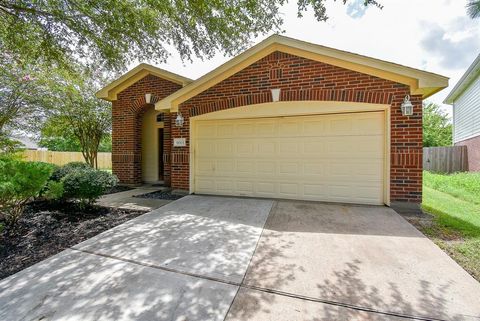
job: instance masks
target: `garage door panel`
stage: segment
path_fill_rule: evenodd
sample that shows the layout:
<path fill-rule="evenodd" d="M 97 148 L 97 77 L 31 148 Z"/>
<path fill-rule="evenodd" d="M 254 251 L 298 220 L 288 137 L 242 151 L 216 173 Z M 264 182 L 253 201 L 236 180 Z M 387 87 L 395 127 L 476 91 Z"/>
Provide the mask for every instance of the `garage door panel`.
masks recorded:
<path fill-rule="evenodd" d="M 197 174 L 201 176 L 206 175 L 213 175 L 214 171 L 215 164 L 213 160 L 199 160 L 197 164 Z"/>
<path fill-rule="evenodd" d="M 299 175 L 299 167 L 302 165 L 297 162 L 281 162 L 279 165 L 279 174 L 284 175 Z"/>
<path fill-rule="evenodd" d="M 307 138 L 302 141 L 301 144 L 303 148 L 302 149 L 302 154 L 306 156 L 312 157 L 313 156 L 320 157 L 325 155 L 326 149 L 326 144 L 327 140 L 323 139 L 315 138 Z"/>
<path fill-rule="evenodd" d="M 215 142 L 214 144 L 211 140 L 204 140 L 197 142 L 196 151 L 197 149 L 197 155 L 199 159 L 203 159 L 203 158 L 213 154 L 215 153 L 216 146 Z"/>
<path fill-rule="evenodd" d="M 211 157 L 211 155 L 216 155 L 216 157 L 231 157 L 234 152 L 234 147 L 231 143 L 230 140 L 226 140 L 224 139 L 222 140 L 218 139 L 216 140 L 209 140 L 208 143 L 213 146 L 214 153 L 210 154 L 210 156 L 206 154 L 206 157 Z M 213 148 L 209 148 L 210 150 Z"/>
<path fill-rule="evenodd" d="M 233 160 L 224 160 L 220 159 L 215 162 L 215 171 L 217 175 L 227 176 L 228 175 L 229 176 L 234 173 L 235 169 L 235 161 Z"/>
<path fill-rule="evenodd" d="M 215 183 L 215 191 L 218 193 L 232 193 L 235 191 L 234 182 L 230 180 L 216 180 Z"/>
<path fill-rule="evenodd" d="M 299 151 L 299 143 L 298 139 L 290 138 L 285 138 L 277 141 L 277 152 L 278 156 L 282 157 L 283 156 L 293 155 L 297 155 Z"/>
<path fill-rule="evenodd" d="M 215 138 L 216 136 L 216 126 L 210 126 L 210 124 L 206 123 L 200 123 L 197 127 L 196 131 L 198 136 L 204 138 Z"/>
<path fill-rule="evenodd" d="M 214 180 L 206 178 L 199 176 L 196 179 L 196 188 L 200 191 L 204 192 L 205 193 L 208 191 L 216 191 L 216 185 Z"/>
<path fill-rule="evenodd" d="M 256 174 L 260 176 L 265 175 L 274 175 L 276 172 L 276 162 L 274 161 L 256 161 Z"/>
<path fill-rule="evenodd" d="M 276 150 L 276 142 L 270 139 L 266 139 L 268 140 L 260 140 L 256 141 L 256 147 L 257 155 L 259 156 L 264 155 L 271 156 Z"/>
<path fill-rule="evenodd" d="M 234 128 L 235 128 L 235 136 L 238 137 L 256 137 L 255 126 L 255 125 L 250 122 L 245 122 L 237 124 L 236 124 Z"/>
<path fill-rule="evenodd" d="M 259 119 L 200 121 L 195 140 L 194 189 L 197 193 L 269 197 L 376 204 L 383 204 L 384 177 L 385 135 L 384 112 L 371 113 L 294 117 Z"/>
<path fill-rule="evenodd" d="M 226 124 L 220 124 L 215 128 L 217 129 L 215 137 L 230 138 L 236 137 L 235 136 L 234 128 L 230 125 Z"/>
<path fill-rule="evenodd" d="M 244 156 L 251 157 L 255 150 L 255 146 L 254 146 L 253 142 L 249 141 L 234 141 L 231 143 L 235 144 L 236 150 L 236 156 Z"/>
<path fill-rule="evenodd" d="M 269 137 L 273 137 L 277 136 L 277 125 L 274 121 L 270 120 L 271 121 L 262 121 L 258 123 L 256 123 L 255 128 L 255 137 L 265 137 L 265 138 Z"/>
<path fill-rule="evenodd" d="M 298 195 L 299 185 L 300 184 L 294 183 L 282 182 L 280 183 L 279 184 L 279 189 L 278 193 L 280 197 L 284 197 L 286 198 L 291 197 L 295 197 Z"/>
<path fill-rule="evenodd" d="M 326 133 L 325 127 L 326 127 L 325 121 L 321 119 L 316 119 L 318 120 L 304 120 L 303 123 L 303 136 L 312 136 L 317 137 L 320 135 L 325 135 Z"/>
<path fill-rule="evenodd" d="M 361 135 L 366 132 L 370 133 L 372 135 L 383 135 L 384 128 L 384 124 L 383 119 L 380 119 L 384 116 L 380 114 L 379 117 L 359 118 L 355 123 L 355 125 L 354 130 L 356 134 Z"/>
<path fill-rule="evenodd" d="M 253 196 L 254 192 L 254 182 L 249 180 L 237 180 L 236 183 L 236 189 L 240 194 L 241 195 L 246 195 Z"/>
<path fill-rule="evenodd" d="M 236 167 L 235 172 L 232 173 L 233 176 L 241 176 L 239 177 L 245 176 L 249 176 L 249 177 L 254 174 L 255 174 L 255 161 L 251 160 L 231 160 L 236 163 Z"/>
<path fill-rule="evenodd" d="M 269 182 L 265 181 L 261 181 L 256 183 L 256 191 L 259 195 L 271 197 L 275 197 L 276 193 L 276 183 L 273 181 Z"/>

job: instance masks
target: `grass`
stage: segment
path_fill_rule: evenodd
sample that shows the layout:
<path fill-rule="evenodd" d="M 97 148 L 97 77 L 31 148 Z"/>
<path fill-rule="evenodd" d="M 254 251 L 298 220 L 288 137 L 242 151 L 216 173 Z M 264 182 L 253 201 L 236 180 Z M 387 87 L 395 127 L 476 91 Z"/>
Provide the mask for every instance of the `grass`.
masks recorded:
<path fill-rule="evenodd" d="M 480 173 L 458 173 L 450 175 L 436 174 L 424 171 L 424 185 L 431 188 L 448 194 L 460 199 L 480 205 Z"/>
<path fill-rule="evenodd" d="M 424 181 L 422 209 L 434 216 L 432 224 L 420 226 L 420 229 L 462 266 L 473 276 L 480 281 L 480 173 L 462 173 L 450 175 L 435 174 L 424 172 Z"/>

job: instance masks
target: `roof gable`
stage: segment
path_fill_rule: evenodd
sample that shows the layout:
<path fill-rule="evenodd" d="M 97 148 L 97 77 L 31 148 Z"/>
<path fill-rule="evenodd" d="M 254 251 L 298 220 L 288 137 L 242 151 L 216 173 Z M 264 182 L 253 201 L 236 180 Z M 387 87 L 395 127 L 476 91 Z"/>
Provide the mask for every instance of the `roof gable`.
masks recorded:
<path fill-rule="evenodd" d="M 142 63 L 137 66 L 110 83 L 101 89 L 96 93 L 96 97 L 110 101 L 113 101 L 117 99 L 117 94 L 143 78 L 148 75 L 153 75 L 158 77 L 184 86 L 192 82 L 193 80 L 148 64 Z"/>
<path fill-rule="evenodd" d="M 458 82 L 445 99 L 443 103 L 449 104 L 453 104 L 456 99 L 465 91 L 476 78 L 480 77 L 480 53 L 469 67 L 465 73 Z"/>
<path fill-rule="evenodd" d="M 420 94 L 425 98 L 448 86 L 448 78 L 443 76 L 400 65 L 327 47 L 322 46 L 278 35 L 274 35 L 256 45 L 176 92 L 155 104 L 156 109 L 169 109 L 175 112 L 181 103 L 195 96 L 273 52 L 278 51 L 344 68 L 396 82 L 410 86 L 412 94 Z"/>

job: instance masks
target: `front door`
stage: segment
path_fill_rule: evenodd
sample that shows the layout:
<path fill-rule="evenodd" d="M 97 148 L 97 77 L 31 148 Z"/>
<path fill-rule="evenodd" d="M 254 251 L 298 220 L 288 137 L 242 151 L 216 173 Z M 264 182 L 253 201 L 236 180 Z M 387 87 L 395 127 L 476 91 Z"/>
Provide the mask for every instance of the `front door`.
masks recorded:
<path fill-rule="evenodd" d="M 164 171 L 163 152 L 164 132 L 164 128 L 158 128 L 158 173 L 159 177 L 157 178 L 161 181 L 164 180 Z"/>

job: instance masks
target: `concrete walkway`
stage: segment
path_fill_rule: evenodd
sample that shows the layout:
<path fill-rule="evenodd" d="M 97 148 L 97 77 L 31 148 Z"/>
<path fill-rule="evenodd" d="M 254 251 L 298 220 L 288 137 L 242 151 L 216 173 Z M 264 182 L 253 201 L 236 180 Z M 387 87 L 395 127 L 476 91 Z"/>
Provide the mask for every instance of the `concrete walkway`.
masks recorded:
<path fill-rule="evenodd" d="M 380 207 L 333 205 L 310 202 L 281 201 L 201 196 L 187 196 L 114 228 L 10 277 L 0 281 L 0 320 L 231 320 L 480 320 L 480 285 L 443 252 L 391 209 Z"/>
<path fill-rule="evenodd" d="M 149 185 L 139 187 L 125 191 L 106 195 L 102 196 L 97 202 L 97 204 L 102 206 L 119 208 L 126 209 L 146 211 L 154 210 L 171 202 L 171 200 L 140 198 L 134 196 L 140 195 L 157 191 L 167 189 L 163 187 L 157 187 Z"/>

